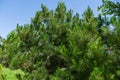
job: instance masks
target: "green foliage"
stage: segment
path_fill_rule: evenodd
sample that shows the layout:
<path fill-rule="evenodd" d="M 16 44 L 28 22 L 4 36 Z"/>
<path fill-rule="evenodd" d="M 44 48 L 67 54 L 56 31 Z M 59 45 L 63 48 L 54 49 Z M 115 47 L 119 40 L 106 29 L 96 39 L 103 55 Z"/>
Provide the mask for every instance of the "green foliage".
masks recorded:
<path fill-rule="evenodd" d="M 105 0 L 107 1 L 103 1 L 103 5 L 98 8 L 102 10 L 102 14 L 99 14 L 98 17 L 95 17 L 91 8 L 89 6 L 82 15 L 82 19 L 77 12 L 74 16 L 72 10 L 67 10 L 65 4 L 60 2 L 59 1 L 58 5 L 55 10 L 50 10 L 45 6 L 42 3 L 41 7 L 41 11 L 37 11 L 34 18 L 31 19 L 31 23 L 21 26 L 17 24 L 16 29 L 10 32 L 7 37 L 8 38 L 4 39 L 0 37 L 0 63 L 2 63 L 6 68 L 0 66 L 0 79 L 11 80 L 119 80 L 120 78 L 120 65 L 119 67 L 120 59 L 120 48 L 119 50 L 120 42 L 120 27 L 119 29 L 120 23 L 120 18 L 119 11 L 116 11 L 116 6 L 119 7 L 119 3 L 115 3 L 111 1 Z M 109 18 L 105 17 L 109 14 L 114 14 Z M 111 30 L 110 31 L 110 26 L 111 25 L 115 28 Z M 115 16 L 117 13 L 117 17 Z"/>
<path fill-rule="evenodd" d="M 103 78 L 101 70 L 98 68 L 94 68 L 94 69 L 89 78 L 89 80 L 104 80 L 104 78 Z"/>
<path fill-rule="evenodd" d="M 102 14 L 106 15 L 110 15 L 114 14 L 114 16 L 120 16 L 120 12 L 119 14 L 120 10 L 120 5 L 119 1 L 115 2 L 114 0 L 103 0 L 103 2 L 102 6 L 98 7 L 99 8 L 97 9 L 102 11 Z"/>
<path fill-rule="evenodd" d="M 4 68 L 1 64 L 0 67 L 0 80 L 19 80 L 23 79 L 23 78 L 25 74 L 24 72 L 19 69 L 20 70 L 11 70 L 8 68 Z"/>

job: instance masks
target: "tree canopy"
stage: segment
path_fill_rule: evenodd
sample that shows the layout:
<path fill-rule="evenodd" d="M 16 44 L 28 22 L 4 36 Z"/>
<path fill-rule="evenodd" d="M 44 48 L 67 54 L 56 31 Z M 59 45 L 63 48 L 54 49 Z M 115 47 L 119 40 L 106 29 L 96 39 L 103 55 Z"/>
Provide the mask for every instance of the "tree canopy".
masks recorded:
<path fill-rule="evenodd" d="M 30 24 L 26 24 L 22 26 L 18 24 L 16 25 L 16 29 L 12 31 L 8 34 L 6 39 L 0 37 L 0 62 L 3 66 L 0 65 L 0 79 L 7 80 L 12 80 L 7 78 L 12 74 L 12 77 L 16 80 L 119 80 L 120 78 L 120 38 L 120 3 L 107 0 L 103 0 L 103 5 L 102 5 L 97 9 L 102 11 L 101 12 L 96 18 L 91 8 L 88 5 L 88 7 L 83 13 L 81 18 L 79 13 L 73 14 L 73 10 L 67 10 L 67 9 L 64 3 L 60 2 L 58 4 L 55 10 L 49 10 L 45 5 L 41 4 L 41 10 L 36 12 L 35 17 L 31 19 L 31 23 Z M 111 24 L 114 28 L 111 30 L 110 28 Z M 1 73 L 2 69 L 4 69 L 5 73 Z M 112 16 L 107 16 L 107 15 L 111 15 Z M 5 72 L 8 70 L 8 73 Z"/>

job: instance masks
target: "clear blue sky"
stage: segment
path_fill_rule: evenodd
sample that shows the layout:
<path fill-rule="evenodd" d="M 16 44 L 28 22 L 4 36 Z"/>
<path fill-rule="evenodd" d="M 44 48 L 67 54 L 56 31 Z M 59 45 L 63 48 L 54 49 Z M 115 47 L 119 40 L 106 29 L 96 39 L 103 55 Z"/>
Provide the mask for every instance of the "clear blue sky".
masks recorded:
<path fill-rule="evenodd" d="M 23 25 L 27 23 L 30 23 L 31 18 L 35 16 L 36 11 L 40 10 L 41 9 L 40 7 L 41 3 L 42 3 L 48 7 L 50 9 L 55 9 L 57 5 L 58 1 L 61 1 L 65 3 L 67 7 L 67 9 L 71 9 L 75 12 L 74 13 L 78 12 L 76 13 L 82 14 L 84 11 L 88 6 L 89 5 L 93 10 L 95 15 L 97 15 L 97 7 L 101 5 L 102 3 L 101 1 L 103 0 L 0 0 L 0 36 L 4 37 L 5 38 L 9 32 L 15 29 L 16 27 L 17 22 L 18 24 Z"/>

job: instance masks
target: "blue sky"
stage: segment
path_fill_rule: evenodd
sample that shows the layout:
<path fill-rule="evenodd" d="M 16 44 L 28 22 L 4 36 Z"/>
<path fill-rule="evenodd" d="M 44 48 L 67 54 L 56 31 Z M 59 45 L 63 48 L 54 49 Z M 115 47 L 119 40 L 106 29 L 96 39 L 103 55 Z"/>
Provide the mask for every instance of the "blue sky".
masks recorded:
<path fill-rule="evenodd" d="M 67 7 L 67 9 L 71 9 L 75 12 L 74 13 L 78 12 L 76 13 L 82 14 L 84 11 L 88 6 L 89 5 L 93 10 L 95 15 L 97 15 L 97 7 L 101 5 L 102 3 L 101 1 L 103 0 L 0 0 L 0 36 L 3 36 L 1 37 L 6 38 L 7 34 L 16 28 L 16 24 L 18 23 L 19 25 L 23 25 L 29 23 L 30 23 L 32 17 L 34 17 L 36 12 L 37 11 L 41 9 L 40 7 L 41 3 L 42 3 L 48 7 L 50 9 L 55 9 L 57 5 L 58 1 L 61 1 L 65 3 Z"/>

